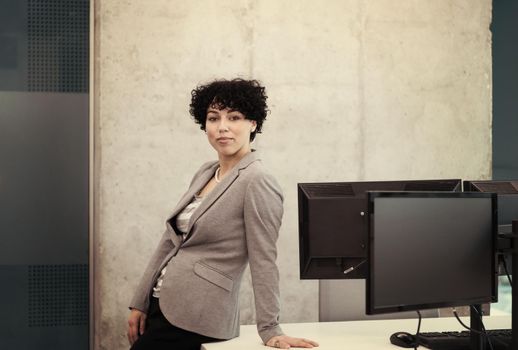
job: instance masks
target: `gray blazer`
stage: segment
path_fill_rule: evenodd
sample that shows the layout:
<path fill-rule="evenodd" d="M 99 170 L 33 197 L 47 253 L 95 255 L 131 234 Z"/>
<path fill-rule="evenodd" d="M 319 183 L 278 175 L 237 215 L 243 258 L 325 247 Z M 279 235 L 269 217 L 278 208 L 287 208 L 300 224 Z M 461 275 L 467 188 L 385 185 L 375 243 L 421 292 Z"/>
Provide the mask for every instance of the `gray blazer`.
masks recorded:
<path fill-rule="evenodd" d="M 166 222 L 166 229 L 148 265 L 129 307 L 146 312 L 149 306 L 149 297 L 161 269 L 168 264 L 161 288 L 159 302 L 161 310 L 170 323 L 178 327 L 204 335 L 220 339 L 229 339 L 239 335 L 239 291 L 244 269 L 249 262 L 255 299 L 257 326 L 260 337 L 265 343 L 273 336 L 283 334 L 279 324 L 279 275 L 276 263 L 276 243 L 283 213 L 283 198 L 281 190 L 274 178 L 265 172 L 254 151 L 243 157 L 240 161 L 203 200 L 190 219 L 187 235 L 184 243 L 171 226 L 170 222 L 210 180 L 218 166 L 218 162 L 205 163 L 195 175 L 187 191 L 182 197 Z"/>

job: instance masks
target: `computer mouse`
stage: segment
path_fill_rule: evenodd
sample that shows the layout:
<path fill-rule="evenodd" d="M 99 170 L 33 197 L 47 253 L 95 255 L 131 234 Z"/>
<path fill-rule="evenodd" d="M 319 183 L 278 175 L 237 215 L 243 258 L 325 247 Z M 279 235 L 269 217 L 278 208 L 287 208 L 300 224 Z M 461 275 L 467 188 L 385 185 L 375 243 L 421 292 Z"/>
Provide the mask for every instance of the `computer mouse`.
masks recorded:
<path fill-rule="evenodd" d="M 390 342 L 394 345 L 405 348 L 412 348 L 416 347 L 416 340 L 415 336 L 409 333 L 405 332 L 396 332 L 390 336 Z"/>

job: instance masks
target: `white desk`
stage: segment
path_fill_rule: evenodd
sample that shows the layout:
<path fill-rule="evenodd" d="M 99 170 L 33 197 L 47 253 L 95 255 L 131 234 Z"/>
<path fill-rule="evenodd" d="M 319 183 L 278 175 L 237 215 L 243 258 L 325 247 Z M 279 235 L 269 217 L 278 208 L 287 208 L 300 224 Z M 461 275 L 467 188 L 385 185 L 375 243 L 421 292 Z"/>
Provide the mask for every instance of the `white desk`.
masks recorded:
<path fill-rule="evenodd" d="M 407 319 L 403 320 L 372 320 L 337 322 L 303 323 L 283 324 L 281 326 L 284 332 L 290 336 L 307 338 L 317 341 L 320 345 L 317 350 L 342 350 L 346 349 L 357 350 L 393 350 L 398 349 L 390 343 L 389 338 L 391 334 L 400 331 L 415 333 L 417 329 L 417 319 Z M 202 350 L 266 350 L 258 335 L 254 324 L 241 326 L 241 333 L 240 337 L 227 341 L 202 345 Z M 452 317 L 442 318 L 427 318 L 422 320 L 421 331 L 425 332 L 432 331 L 454 331 L 463 329 L 456 319 Z M 484 323 L 487 329 L 507 329 L 511 327 L 511 316 L 490 316 L 484 318 Z M 469 318 L 463 317 L 463 322 L 469 325 Z"/>

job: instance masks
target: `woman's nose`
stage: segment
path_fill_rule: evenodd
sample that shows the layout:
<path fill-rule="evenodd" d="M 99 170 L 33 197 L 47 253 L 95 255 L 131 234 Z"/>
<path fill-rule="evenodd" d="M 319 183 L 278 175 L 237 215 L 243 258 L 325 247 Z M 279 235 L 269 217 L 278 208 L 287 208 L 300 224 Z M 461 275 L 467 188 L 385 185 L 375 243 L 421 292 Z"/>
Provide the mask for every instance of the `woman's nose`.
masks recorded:
<path fill-rule="evenodd" d="M 223 119 L 221 119 L 219 125 L 219 130 L 220 132 L 227 131 L 228 131 L 228 129 L 226 121 Z"/>

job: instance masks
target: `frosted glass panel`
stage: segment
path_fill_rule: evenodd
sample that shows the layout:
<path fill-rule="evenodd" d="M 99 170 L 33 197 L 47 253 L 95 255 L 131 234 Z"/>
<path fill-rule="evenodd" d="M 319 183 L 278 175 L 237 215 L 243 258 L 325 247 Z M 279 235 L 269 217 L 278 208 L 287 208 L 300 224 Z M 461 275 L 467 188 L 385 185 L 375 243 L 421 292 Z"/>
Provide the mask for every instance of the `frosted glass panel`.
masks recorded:
<path fill-rule="evenodd" d="M 87 350 L 89 346 L 89 187 L 89 99 L 88 94 L 89 0 L 0 0 L 0 276 L 3 285 L 0 289 L 0 337 L 2 349 L 24 349 Z"/>

